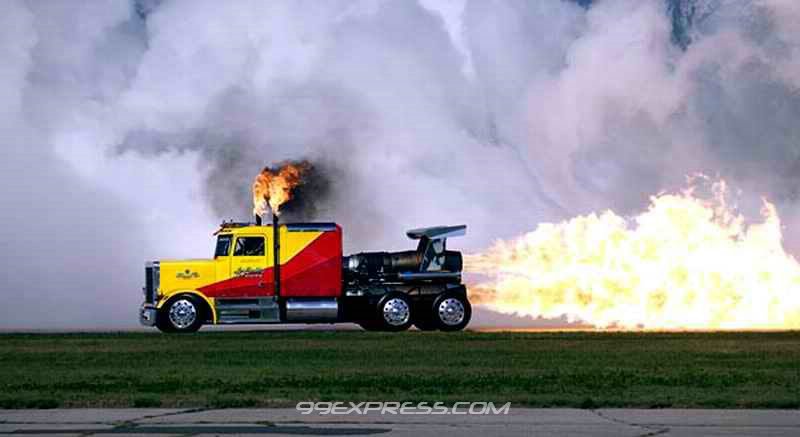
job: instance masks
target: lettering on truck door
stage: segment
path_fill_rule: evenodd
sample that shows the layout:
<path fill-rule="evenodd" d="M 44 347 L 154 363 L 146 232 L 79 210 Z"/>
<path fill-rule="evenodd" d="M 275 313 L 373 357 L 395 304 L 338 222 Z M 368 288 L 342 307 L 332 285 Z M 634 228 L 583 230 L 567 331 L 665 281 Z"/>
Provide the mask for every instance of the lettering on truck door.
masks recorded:
<path fill-rule="evenodd" d="M 270 284 L 266 283 L 263 279 L 264 270 L 268 267 L 269 258 L 268 242 L 264 235 L 238 235 L 234 244 L 230 267 L 231 271 L 231 278 L 237 278 L 238 280 L 231 281 L 231 288 L 224 294 L 231 297 L 271 296 L 275 293 Z"/>

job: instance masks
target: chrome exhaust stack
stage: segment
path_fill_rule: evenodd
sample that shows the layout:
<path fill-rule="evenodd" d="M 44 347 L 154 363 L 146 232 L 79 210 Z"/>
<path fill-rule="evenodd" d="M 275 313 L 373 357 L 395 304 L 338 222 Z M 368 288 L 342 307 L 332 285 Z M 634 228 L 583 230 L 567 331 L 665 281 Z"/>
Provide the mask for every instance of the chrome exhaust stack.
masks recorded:
<path fill-rule="evenodd" d="M 273 268 L 274 276 L 274 294 L 276 298 L 280 298 L 280 290 L 281 286 L 280 281 L 281 278 L 280 273 L 280 239 L 278 215 L 274 211 L 272 215 L 273 235 L 273 254 L 274 270 Z"/>

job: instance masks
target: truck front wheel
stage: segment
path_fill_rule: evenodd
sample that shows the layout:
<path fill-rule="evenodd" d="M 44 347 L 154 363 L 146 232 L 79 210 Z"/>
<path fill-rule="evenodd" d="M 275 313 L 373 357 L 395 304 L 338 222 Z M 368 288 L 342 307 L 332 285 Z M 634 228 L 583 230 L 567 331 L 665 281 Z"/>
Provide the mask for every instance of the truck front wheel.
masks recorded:
<path fill-rule="evenodd" d="M 465 295 L 454 293 L 443 293 L 435 299 L 433 307 L 433 316 L 440 330 L 445 331 L 458 331 L 464 329 L 471 319 L 471 306 Z"/>
<path fill-rule="evenodd" d="M 160 308 L 157 314 L 157 326 L 162 332 L 173 333 L 189 333 L 196 332 L 202 325 L 204 319 L 203 306 L 197 297 L 187 294 L 177 296 L 173 298 Z"/>

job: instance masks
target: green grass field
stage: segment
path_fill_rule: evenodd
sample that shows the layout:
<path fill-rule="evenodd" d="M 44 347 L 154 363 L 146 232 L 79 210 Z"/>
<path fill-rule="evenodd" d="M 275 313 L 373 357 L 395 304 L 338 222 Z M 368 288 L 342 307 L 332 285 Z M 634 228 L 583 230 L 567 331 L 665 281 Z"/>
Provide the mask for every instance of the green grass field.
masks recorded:
<path fill-rule="evenodd" d="M 355 331 L 303 331 L 222 332 L 217 331 L 185 336 L 172 336 L 144 333 L 96 334 L 0 334 L 0 408 L 90 407 L 221 407 L 292 406 L 300 400 L 357 401 L 510 401 L 516 406 L 567 406 L 589 408 L 601 406 L 800 408 L 800 332 L 765 333 L 592 333 L 588 332 L 540 333 L 371 333 Z"/>

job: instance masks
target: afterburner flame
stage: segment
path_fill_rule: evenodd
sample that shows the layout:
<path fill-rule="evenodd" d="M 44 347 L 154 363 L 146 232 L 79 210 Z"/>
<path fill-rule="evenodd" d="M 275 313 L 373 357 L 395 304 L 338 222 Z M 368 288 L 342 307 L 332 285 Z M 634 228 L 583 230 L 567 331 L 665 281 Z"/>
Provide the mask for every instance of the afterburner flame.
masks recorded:
<path fill-rule="evenodd" d="M 256 177 L 252 185 L 253 203 L 254 206 L 253 211 L 254 215 L 263 216 L 267 211 L 268 206 L 274 215 L 280 215 L 280 206 L 292 199 L 293 189 L 299 185 L 305 172 L 310 168 L 310 164 L 304 160 L 300 162 L 286 162 L 281 164 L 276 168 L 265 167 Z"/>
<path fill-rule="evenodd" d="M 510 241 L 498 241 L 487 252 L 465 256 L 465 271 L 482 275 L 487 280 L 470 288 L 473 301 L 504 313 L 547 318 L 565 317 L 570 321 L 587 323 L 600 328 L 651 329 L 800 329 L 800 264 L 782 248 L 781 223 L 774 206 L 764 199 L 760 221 L 748 225 L 735 208 L 726 204 L 726 185 L 721 181 L 713 184 L 714 194 L 710 200 L 698 198 L 691 189 L 678 194 L 664 194 L 652 197 L 648 211 L 627 220 L 610 211 L 578 217 L 556 224 L 541 224 L 532 232 Z"/>

